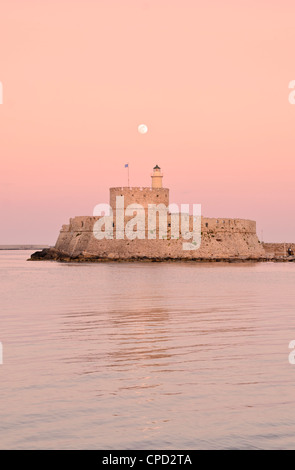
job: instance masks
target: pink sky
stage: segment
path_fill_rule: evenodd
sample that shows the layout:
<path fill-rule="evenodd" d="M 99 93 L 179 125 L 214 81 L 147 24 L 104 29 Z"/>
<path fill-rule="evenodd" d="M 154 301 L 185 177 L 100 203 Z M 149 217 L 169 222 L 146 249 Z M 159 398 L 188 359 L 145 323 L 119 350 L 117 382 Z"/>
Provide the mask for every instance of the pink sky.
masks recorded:
<path fill-rule="evenodd" d="M 165 186 L 170 188 L 170 202 L 201 203 L 203 215 L 211 217 L 238 217 L 256 220 L 259 238 L 263 229 L 265 241 L 295 241 L 294 192 L 295 167 L 294 152 L 295 128 L 295 106 L 288 102 L 288 84 L 295 76 L 294 56 L 295 34 L 295 0 L 123 0 L 0 0 L 0 80 L 3 84 L 3 103 L 0 107 L 0 202 L 1 220 L 0 243 L 55 243 L 60 227 L 75 215 L 91 215 L 95 204 L 108 201 L 108 187 L 127 185 L 125 163 L 130 162 L 131 185 L 149 187 L 151 169 L 157 162 L 163 169 Z M 136 132 L 139 123 L 146 123 L 150 130 L 145 136 Z"/>

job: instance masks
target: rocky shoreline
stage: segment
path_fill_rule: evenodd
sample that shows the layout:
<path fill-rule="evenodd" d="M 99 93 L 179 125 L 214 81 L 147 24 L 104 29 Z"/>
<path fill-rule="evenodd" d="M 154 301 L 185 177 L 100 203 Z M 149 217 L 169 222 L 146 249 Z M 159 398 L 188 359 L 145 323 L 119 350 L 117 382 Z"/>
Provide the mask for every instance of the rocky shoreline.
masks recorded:
<path fill-rule="evenodd" d="M 117 257 L 111 253 L 106 257 L 96 255 L 89 253 L 83 252 L 77 255 L 72 256 L 55 248 L 48 248 L 38 251 L 32 254 L 28 261 L 47 261 L 72 262 L 80 263 L 83 262 L 108 262 L 112 261 L 121 262 L 134 262 L 138 261 L 145 262 L 217 262 L 235 263 L 256 262 L 295 262 L 295 256 L 290 256 L 286 257 L 280 256 L 252 257 L 206 257 L 208 258 L 200 257 L 185 258 L 157 257 L 136 256 L 123 258 L 121 257 Z"/>

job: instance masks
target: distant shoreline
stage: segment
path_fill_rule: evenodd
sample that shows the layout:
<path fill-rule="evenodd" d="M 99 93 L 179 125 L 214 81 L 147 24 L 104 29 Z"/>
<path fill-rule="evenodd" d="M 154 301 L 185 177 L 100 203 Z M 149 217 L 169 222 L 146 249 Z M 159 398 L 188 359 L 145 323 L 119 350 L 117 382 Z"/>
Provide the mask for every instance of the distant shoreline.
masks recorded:
<path fill-rule="evenodd" d="M 49 245 L 28 245 L 22 244 L 24 245 L 0 245 L 0 250 L 34 250 L 45 249 L 49 248 Z"/>

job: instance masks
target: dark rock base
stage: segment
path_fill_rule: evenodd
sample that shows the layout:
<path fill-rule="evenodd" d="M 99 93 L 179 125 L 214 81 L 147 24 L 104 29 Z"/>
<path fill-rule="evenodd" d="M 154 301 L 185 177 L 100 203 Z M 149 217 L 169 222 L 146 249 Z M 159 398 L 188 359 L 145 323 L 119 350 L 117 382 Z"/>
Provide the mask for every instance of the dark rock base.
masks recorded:
<path fill-rule="evenodd" d="M 248 257 L 208 258 L 161 258 L 157 257 L 151 258 L 143 256 L 142 257 L 136 256 L 128 258 L 110 257 L 103 257 L 96 255 L 88 254 L 86 255 L 82 253 L 75 256 L 70 256 L 68 253 L 62 252 L 54 248 L 47 248 L 40 251 L 38 251 L 32 254 L 29 261 L 44 261 L 74 262 L 134 262 L 138 261 L 153 262 L 212 262 L 221 263 L 221 262 L 232 263 L 259 262 L 295 262 L 295 256 L 285 257 L 266 257 L 254 258 Z"/>

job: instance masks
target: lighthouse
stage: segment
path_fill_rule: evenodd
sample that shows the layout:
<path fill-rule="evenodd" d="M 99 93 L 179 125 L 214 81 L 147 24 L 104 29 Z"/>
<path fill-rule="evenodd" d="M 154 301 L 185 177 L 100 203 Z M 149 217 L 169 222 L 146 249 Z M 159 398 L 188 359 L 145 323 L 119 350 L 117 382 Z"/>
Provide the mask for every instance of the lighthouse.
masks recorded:
<path fill-rule="evenodd" d="M 152 189 L 157 189 L 162 188 L 162 181 L 163 175 L 161 171 L 161 169 L 157 164 L 153 169 L 153 174 L 151 175 L 152 181 Z"/>

